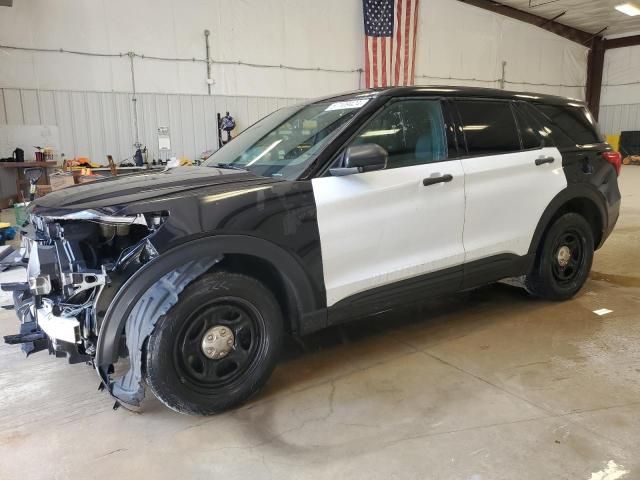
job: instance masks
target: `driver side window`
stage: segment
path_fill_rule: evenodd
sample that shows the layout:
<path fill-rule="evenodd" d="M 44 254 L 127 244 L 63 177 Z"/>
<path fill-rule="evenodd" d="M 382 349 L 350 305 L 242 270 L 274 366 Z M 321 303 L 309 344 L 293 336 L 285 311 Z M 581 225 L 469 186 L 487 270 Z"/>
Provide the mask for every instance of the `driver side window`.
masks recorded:
<path fill-rule="evenodd" d="M 387 169 L 404 167 L 441 161 L 447 159 L 447 144 L 440 100 L 411 99 L 394 101 L 379 112 L 366 124 L 349 146 L 371 143 L 376 143 L 385 149 L 388 153 Z"/>

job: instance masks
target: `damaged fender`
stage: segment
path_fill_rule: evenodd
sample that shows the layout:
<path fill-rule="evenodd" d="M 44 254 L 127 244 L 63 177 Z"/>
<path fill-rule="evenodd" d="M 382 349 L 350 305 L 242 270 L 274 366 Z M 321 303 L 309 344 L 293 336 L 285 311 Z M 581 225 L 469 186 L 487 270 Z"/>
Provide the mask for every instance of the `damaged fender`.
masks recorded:
<path fill-rule="evenodd" d="M 188 284 L 211 268 L 220 258 L 213 259 L 209 258 L 190 262 L 165 275 L 143 294 L 134 307 L 125 326 L 126 342 L 129 355 L 129 368 L 125 374 L 109 384 L 110 393 L 117 399 L 129 405 L 139 406 L 144 397 L 144 389 L 142 373 L 143 349 L 145 340 L 152 332 L 158 320 L 174 305 L 178 302 L 180 294 Z"/>
<path fill-rule="evenodd" d="M 255 237 L 231 235 L 201 238 L 174 248 L 146 264 L 132 275 L 117 292 L 104 317 L 97 342 L 95 366 L 104 384 L 115 398 L 127 404 L 137 406 L 144 397 L 142 383 L 142 347 L 158 319 L 178 302 L 178 295 L 188 284 L 208 270 L 225 255 L 236 254 L 250 255 L 268 261 L 280 272 L 297 311 L 296 324 L 302 316 L 312 316 L 316 325 L 326 324 L 326 314 L 322 315 L 321 301 L 315 295 L 309 279 L 301 265 L 288 253 L 277 245 Z M 110 367 L 118 361 L 120 340 L 124 332 L 126 336 L 130 359 L 129 371 L 116 382 L 109 377 Z M 162 294 L 158 298 L 160 292 L 171 292 L 171 294 Z"/>

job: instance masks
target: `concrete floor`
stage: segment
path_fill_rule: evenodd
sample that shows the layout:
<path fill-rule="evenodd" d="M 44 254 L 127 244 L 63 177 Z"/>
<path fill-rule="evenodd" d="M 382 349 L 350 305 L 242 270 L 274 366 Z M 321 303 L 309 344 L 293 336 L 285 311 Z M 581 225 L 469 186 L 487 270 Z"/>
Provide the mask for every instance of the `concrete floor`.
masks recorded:
<path fill-rule="evenodd" d="M 385 315 L 350 325 L 342 332 L 334 328 L 308 338 L 306 353 L 293 341 L 265 391 L 242 408 L 213 418 L 194 418 L 173 413 L 149 397 L 141 414 L 111 409 L 113 401 L 98 389 L 96 373 L 84 365 L 70 366 L 41 352 L 25 361 L 17 348 L 0 344 L 0 479 L 134 478 L 161 479 L 399 479 L 546 479 L 627 480 L 640 478 L 640 167 L 625 167 L 621 180 L 624 201 L 622 217 L 611 239 L 597 254 L 590 281 L 576 298 L 563 304 L 531 300 L 521 289 L 497 285 L 435 301 L 422 307 Z M 0 310 L 0 335 L 16 332 L 13 312 Z M 601 317 L 592 311 L 603 307 L 614 311 Z"/>

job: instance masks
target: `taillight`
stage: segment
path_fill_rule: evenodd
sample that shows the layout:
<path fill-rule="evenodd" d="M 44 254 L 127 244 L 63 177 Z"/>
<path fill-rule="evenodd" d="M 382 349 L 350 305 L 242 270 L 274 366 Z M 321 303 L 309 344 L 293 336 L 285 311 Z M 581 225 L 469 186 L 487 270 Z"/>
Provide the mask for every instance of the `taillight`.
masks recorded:
<path fill-rule="evenodd" d="M 619 175 L 621 170 L 622 162 L 622 156 L 620 152 L 610 151 L 606 151 L 602 153 L 602 157 L 609 163 L 613 166 L 615 170 L 617 175 Z"/>

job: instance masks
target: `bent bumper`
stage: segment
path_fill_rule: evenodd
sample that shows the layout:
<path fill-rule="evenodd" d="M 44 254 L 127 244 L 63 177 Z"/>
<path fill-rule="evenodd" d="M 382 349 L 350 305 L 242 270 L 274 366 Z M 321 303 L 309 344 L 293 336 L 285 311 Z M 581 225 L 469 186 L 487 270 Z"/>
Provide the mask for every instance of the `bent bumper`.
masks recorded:
<path fill-rule="evenodd" d="M 80 323 L 76 317 L 68 317 L 55 315 L 53 312 L 53 303 L 44 298 L 40 308 L 35 308 L 35 305 L 32 306 L 32 313 L 37 322 L 38 326 L 44 331 L 51 341 L 55 344 L 60 341 L 75 344 L 80 343 Z"/>

